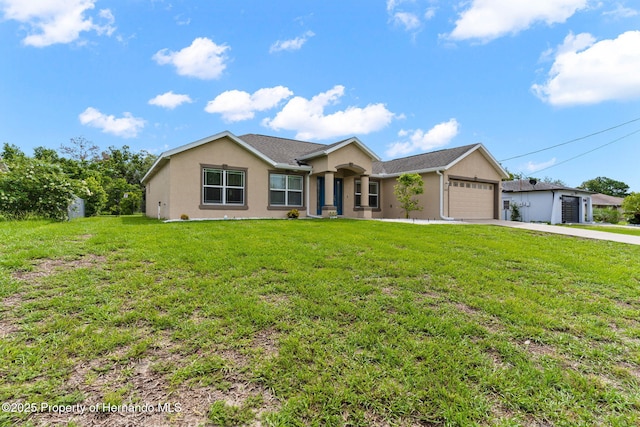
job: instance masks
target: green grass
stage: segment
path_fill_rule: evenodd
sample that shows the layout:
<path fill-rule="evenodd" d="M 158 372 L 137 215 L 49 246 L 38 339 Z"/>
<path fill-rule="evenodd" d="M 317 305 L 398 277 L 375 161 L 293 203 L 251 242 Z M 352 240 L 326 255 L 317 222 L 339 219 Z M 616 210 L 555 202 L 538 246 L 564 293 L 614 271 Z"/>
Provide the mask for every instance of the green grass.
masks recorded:
<path fill-rule="evenodd" d="M 598 231 L 608 232 L 612 233 L 625 234 L 629 235 L 640 236 L 640 227 L 632 228 L 628 226 L 624 227 L 618 226 L 577 226 L 573 225 L 569 227 L 581 228 Z"/>
<path fill-rule="evenodd" d="M 599 425 L 632 426 L 640 424 L 640 247 L 482 225 L 417 225 L 348 220 L 161 222 L 139 217 L 81 219 L 68 223 L 33 222 L 0 222 L 0 401 L 57 404 L 177 404 L 181 411 L 153 414 L 166 425 L 238 425 L 311 426 L 427 425 L 468 426 Z M 35 425 L 55 422 L 48 414 L 0 413 L 0 425 Z M 113 415 L 105 413 L 73 421 L 80 426 Z"/>

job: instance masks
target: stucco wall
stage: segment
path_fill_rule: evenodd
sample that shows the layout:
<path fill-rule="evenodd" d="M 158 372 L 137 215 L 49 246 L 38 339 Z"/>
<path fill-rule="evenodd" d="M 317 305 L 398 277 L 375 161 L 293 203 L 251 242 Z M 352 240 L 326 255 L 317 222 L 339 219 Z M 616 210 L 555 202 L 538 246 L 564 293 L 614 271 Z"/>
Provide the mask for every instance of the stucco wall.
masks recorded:
<path fill-rule="evenodd" d="M 165 219 L 169 218 L 170 198 L 169 194 L 170 186 L 170 164 L 167 163 L 154 175 L 146 185 L 146 216 L 154 218 L 160 217 Z M 158 207 L 160 204 L 160 211 L 158 211 Z"/>
<path fill-rule="evenodd" d="M 274 170 L 270 165 L 228 138 L 222 138 L 172 156 L 170 163 L 171 167 L 170 206 L 168 218 L 176 219 L 185 214 L 192 218 L 227 218 L 265 217 L 284 218 L 289 208 L 268 209 L 269 187 L 269 171 Z M 224 206 L 206 207 L 201 207 L 202 187 L 202 165 L 217 166 L 224 166 L 228 169 L 246 170 L 245 175 L 245 207 Z M 297 207 L 302 217 L 306 214 L 306 206 Z M 303 205 L 306 199 L 306 194 L 303 198 Z M 307 183 L 303 174 L 303 182 Z"/>
<path fill-rule="evenodd" d="M 523 193 L 503 193 L 503 201 L 509 200 L 510 204 L 517 204 L 520 211 L 522 222 L 551 222 L 552 209 L 553 203 L 553 193 L 549 192 L 527 192 Z M 501 209 L 501 219 L 511 220 L 511 212 Z"/>
<path fill-rule="evenodd" d="M 333 152 L 327 156 L 327 163 L 329 168 L 333 168 L 332 171 L 338 166 L 353 163 L 353 165 L 359 166 L 365 169 L 364 174 L 370 174 L 372 169 L 372 159 L 356 145 L 352 143 Z"/>
<path fill-rule="evenodd" d="M 415 197 L 419 200 L 419 204 L 423 209 L 420 211 L 412 211 L 409 217 L 417 219 L 440 219 L 439 212 L 439 176 L 435 173 L 421 174 L 424 184 L 424 194 Z M 405 214 L 395 196 L 394 191 L 394 187 L 397 183 L 397 177 L 383 179 L 381 182 L 381 200 L 382 212 L 374 212 L 372 216 L 377 217 L 389 218 L 404 218 Z"/>
<path fill-rule="evenodd" d="M 458 176 L 472 178 L 476 178 L 491 181 L 500 182 L 502 178 L 499 173 L 484 156 L 479 150 L 476 150 L 457 163 L 446 171 L 445 175 Z"/>

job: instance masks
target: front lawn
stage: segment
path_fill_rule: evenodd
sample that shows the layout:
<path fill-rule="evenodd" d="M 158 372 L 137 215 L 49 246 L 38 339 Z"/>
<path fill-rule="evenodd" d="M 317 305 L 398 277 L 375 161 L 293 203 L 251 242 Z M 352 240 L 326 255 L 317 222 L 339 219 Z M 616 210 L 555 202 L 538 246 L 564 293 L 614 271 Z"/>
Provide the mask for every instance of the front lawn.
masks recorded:
<path fill-rule="evenodd" d="M 164 223 L 139 217 L 81 219 L 69 223 L 29 222 L 0 222 L 0 402 L 0 425 L 218 425 L 331 426 L 606 425 L 633 426 L 640 422 L 640 247 L 484 225 L 418 225 L 348 220 L 309 220 L 221 221 Z"/>

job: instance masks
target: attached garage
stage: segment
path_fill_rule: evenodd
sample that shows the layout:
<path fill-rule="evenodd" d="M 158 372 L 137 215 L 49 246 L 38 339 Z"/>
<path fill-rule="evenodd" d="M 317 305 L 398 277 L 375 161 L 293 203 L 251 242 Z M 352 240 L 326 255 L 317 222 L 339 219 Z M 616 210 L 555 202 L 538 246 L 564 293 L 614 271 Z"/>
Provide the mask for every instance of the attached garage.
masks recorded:
<path fill-rule="evenodd" d="M 495 196 L 496 184 L 455 179 L 450 181 L 448 189 L 449 205 L 449 216 L 458 219 L 493 219 L 495 214 Z"/>

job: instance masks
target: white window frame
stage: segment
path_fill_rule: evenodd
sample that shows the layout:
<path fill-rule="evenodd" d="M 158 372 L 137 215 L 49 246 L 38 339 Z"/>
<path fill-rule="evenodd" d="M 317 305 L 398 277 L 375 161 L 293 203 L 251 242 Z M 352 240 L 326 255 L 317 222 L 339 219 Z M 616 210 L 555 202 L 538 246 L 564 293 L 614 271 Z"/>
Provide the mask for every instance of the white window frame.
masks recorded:
<path fill-rule="evenodd" d="M 278 207 L 300 207 L 304 206 L 304 180 L 302 175 L 278 173 L 269 173 L 269 206 Z M 284 204 L 273 203 L 271 195 L 273 191 L 284 192 L 285 197 L 284 200 Z M 285 188 L 276 188 L 272 186 L 272 176 L 284 177 Z M 290 188 L 290 177 L 300 181 L 300 189 Z M 290 203 L 290 194 L 295 193 L 300 195 L 300 203 L 295 203 L 297 204 Z"/>
<path fill-rule="evenodd" d="M 369 181 L 369 207 L 376 209 L 378 209 L 380 204 L 379 199 L 380 196 L 379 191 L 380 186 L 378 181 Z M 362 208 L 361 201 L 361 196 L 362 196 L 361 192 L 357 190 L 359 186 L 361 190 L 361 184 L 362 186 L 361 180 L 355 180 L 354 191 L 355 189 L 355 203 L 356 201 L 355 208 Z M 375 206 L 371 204 L 371 197 L 375 197 L 376 202 Z M 371 190 L 372 185 L 376 187 L 376 191 L 374 194 Z M 360 200 L 360 203 L 357 202 Z"/>
<path fill-rule="evenodd" d="M 245 206 L 246 190 L 246 171 L 233 169 L 224 169 L 212 167 L 202 167 L 202 205 L 223 206 L 223 205 L 234 206 Z M 206 201 L 205 194 L 206 192 L 206 188 L 217 188 L 221 189 L 222 198 L 222 202 L 214 202 Z M 207 172 L 216 172 L 221 173 L 222 180 L 220 185 L 207 184 L 206 177 Z M 241 202 L 229 202 L 227 199 L 227 194 L 228 190 L 241 190 L 242 194 L 242 198 Z M 229 180 L 228 178 L 229 174 L 240 174 L 242 177 L 242 185 L 228 185 Z"/>

